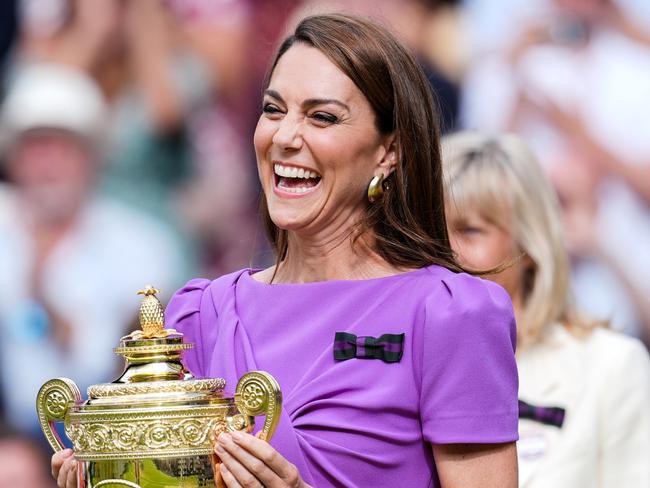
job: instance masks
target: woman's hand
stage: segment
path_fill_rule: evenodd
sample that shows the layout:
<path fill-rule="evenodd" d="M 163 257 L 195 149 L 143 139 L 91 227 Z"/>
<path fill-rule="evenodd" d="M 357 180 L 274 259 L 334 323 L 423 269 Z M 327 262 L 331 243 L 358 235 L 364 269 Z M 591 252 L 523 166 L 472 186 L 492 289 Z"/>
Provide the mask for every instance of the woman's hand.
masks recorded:
<path fill-rule="evenodd" d="M 51 460 L 51 468 L 52 476 L 57 480 L 58 488 L 77 488 L 77 462 L 73 455 L 72 449 L 67 449 L 54 453 Z"/>
<path fill-rule="evenodd" d="M 268 443 L 252 435 L 238 431 L 230 433 L 223 433 L 219 435 L 215 449 L 216 454 L 221 459 L 220 471 L 225 485 L 230 488 L 310 488 L 307 484 L 303 481 L 296 467 L 287 460 Z"/>

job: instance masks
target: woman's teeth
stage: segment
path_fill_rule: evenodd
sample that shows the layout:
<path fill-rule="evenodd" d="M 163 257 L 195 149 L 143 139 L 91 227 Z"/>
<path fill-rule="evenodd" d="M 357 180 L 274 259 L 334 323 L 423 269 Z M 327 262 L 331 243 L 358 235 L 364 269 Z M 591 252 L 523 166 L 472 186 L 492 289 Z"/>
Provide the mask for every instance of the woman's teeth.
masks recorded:
<path fill-rule="evenodd" d="M 276 179 L 276 186 L 286 193 L 302 194 L 307 193 L 313 190 L 318 184 L 322 177 L 316 172 L 292 166 L 285 166 L 277 163 L 273 165 Z"/>
<path fill-rule="evenodd" d="M 305 193 L 309 191 L 311 191 L 312 187 L 290 187 L 279 184 L 281 185 L 277 185 L 282 188 L 283 191 L 285 191 L 289 193 L 294 193 L 298 194 Z"/>
<path fill-rule="evenodd" d="M 314 171 L 306 170 L 302 168 L 298 168 L 291 166 L 284 166 L 280 164 L 274 164 L 274 171 L 277 176 L 288 178 L 302 178 L 307 179 L 316 178 L 320 178 L 320 175 Z"/>

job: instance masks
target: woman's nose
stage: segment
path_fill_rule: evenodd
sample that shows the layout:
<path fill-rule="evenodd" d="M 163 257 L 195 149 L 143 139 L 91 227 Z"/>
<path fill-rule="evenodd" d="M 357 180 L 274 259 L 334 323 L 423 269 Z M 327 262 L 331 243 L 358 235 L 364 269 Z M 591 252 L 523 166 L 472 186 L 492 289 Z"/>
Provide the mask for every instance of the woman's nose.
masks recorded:
<path fill-rule="evenodd" d="M 283 150 L 298 150 L 302 145 L 301 122 L 293 117 L 286 116 L 280 121 L 273 138 L 273 143 Z"/>

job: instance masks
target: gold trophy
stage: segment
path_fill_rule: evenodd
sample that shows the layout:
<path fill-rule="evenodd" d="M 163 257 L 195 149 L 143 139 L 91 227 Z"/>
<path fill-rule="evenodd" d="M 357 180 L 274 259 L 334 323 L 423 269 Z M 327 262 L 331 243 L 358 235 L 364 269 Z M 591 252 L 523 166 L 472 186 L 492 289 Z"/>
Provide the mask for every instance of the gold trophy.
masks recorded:
<path fill-rule="evenodd" d="M 88 400 L 83 401 L 79 389 L 72 380 L 65 378 L 52 379 L 41 387 L 36 402 L 40 425 L 49 443 L 55 451 L 65 449 L 54 427 L 55 422 L 64 422 L 65 433 L 72 443 L 76 458 L 79 462 L 78 488 L 122 488 L 225 487 L 219 473 L 219 461 L 213 450 L 216 438 L 220 433 L 238 430 L 252 431 L 255 416 L 265 415 L 261 438 L 270 439 L 278 423 L 281 409 L 281 392 L 275 379 L 266 372 L 255 371 L 244 374 L 238 382 L 234 398 L 224 396 L 225 381 L 221 378 L 193 379 L 181 362 L 181 351 L 192 348 L 193 344 L 183 342 L 181 333 L 165 328 L 163 308 L 156 296 L 157 290 L 150 286 L 138 293 L 144 295 L 140 310 L 141 330 L 132 333 L 122 339 L 114 352 L 125 357 L 125 369 L 121 376 L 112 383 L 94 385 L 88 388 Z"/>

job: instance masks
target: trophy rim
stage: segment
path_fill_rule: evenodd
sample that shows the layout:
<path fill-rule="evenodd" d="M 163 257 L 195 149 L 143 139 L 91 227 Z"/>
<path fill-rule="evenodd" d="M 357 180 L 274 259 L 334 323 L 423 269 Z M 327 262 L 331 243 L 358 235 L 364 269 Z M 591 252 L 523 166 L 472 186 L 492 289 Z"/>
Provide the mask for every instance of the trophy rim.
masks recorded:
<path fill-rule="evenodd" d="M 90 386 L 87 390 L 88 399 L 112 398 L 139 395 L 145 395 L 155 393 L 201 393 L 205 394 L 214 393 L 220 393 L 224 391 L 226 383 L 224 378 L 208 378 L 206 379 L 168 380 L 163 381 L 124 383 L 103 383 Z"/>

